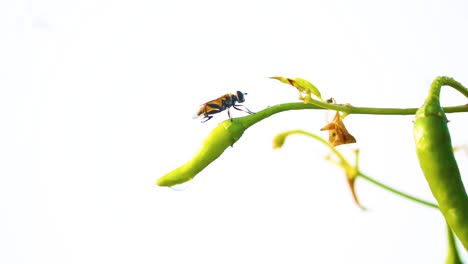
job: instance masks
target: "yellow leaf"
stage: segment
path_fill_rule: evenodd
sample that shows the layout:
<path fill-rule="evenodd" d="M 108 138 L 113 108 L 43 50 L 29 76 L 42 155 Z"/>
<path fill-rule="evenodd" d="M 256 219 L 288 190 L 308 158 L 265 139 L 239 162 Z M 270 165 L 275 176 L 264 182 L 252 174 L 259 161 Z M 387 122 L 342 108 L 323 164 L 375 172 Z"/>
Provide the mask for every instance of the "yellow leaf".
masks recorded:
<path fill-rule="evenodd" d="M 293 84 L 289 81 L 293 81 L 292 80 L 285 77 L 277 76 L 273 77 L 270 77 L 270 79 L 275 79 L 287 84 L 291 85 Z"/>

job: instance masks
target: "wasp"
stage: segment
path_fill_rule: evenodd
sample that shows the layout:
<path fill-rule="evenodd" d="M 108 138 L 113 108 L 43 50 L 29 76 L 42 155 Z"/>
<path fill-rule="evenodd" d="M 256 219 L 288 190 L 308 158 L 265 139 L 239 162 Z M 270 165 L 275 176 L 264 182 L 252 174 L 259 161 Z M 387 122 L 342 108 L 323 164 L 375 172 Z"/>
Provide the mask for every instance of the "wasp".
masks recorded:
<path fill-rule="evenodd" d="M 230 112 L 230 108 L 232 107 L 237 110 L 245 112 L 251 114 L 255 113 L 251 111 L 246 107 L 242 105 L 236 104 L 237 102 L 241 103 L 245 101 L 244 95 L 247 95 L 247 93 L 242 93 L 241 91 L 237 91 L 236 94 L 226 94 L 216 99 L 209 101 L 202 105 L 194 116 L 194 118 L 203 117 L 202 123 L 207 121 L 211 119 L 213 114 L 219 113 L 227 109 L 228 117 L 232 120 Z"/>

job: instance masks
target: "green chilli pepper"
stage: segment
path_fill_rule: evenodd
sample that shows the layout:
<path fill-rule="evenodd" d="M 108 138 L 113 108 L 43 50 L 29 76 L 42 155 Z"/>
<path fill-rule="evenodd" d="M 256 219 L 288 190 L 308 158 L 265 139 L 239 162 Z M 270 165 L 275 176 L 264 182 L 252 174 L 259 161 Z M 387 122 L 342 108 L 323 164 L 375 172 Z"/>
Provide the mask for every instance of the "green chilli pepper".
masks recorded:
<path fill-rule="evenodd" d="M 221 123 L 215 128 L 212 131 L 203 143 L 201 148 L 193 157 L 190 161 L 163 176 L 157 180 L 157 185 L 170 187 L 179 184 L 186 182 L 194 178 L 197 174 L 220 156 L 228 147 L 233 145 L 242 135 L 246 128 L 242 123 L 233 118 L 233 121 L 227 120 Z"/>
<path fill-rule="evenodd" d="M 466 96 L 468 92 L 462 85 L 450 78 L 446 77 L 439 77 L 432 83 L 429 95 L 421 108 L 416 112 L 416 116 L 413 133 L 418 157 L 420 165 L 431 190 L 439 205 L 439 207 L 448 224 L 468 251 L 468 197 L 462 181 L 459 169 L 453 153 L 450 133 L 447 125 L 448 121 L 444 112 L 440 105 L 439 95 L 442 85 L 448 85 L 460 91 Z"/>

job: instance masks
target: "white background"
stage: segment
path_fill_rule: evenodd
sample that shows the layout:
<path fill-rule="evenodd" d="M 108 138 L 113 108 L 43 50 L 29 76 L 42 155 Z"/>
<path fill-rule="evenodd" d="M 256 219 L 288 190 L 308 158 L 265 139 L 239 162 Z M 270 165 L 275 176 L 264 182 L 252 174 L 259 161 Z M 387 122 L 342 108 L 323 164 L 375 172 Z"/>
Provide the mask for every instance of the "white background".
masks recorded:
<path fill-rule="evenodd" d="M 201 103 L 238 90 L 249 93 L 244 104 L 255 112 L 278 103 L 298 101 L 296 91 L 268 76 L 302 77 L 314 83 L 326 98 L 333 97 L 340 103 L 372 107 L 420 107 L 431 83 L 437 75 L 449 75 L 468 86 L 468 5 L 463 1 L 186 1 L 57 1 L 4 1 L 0 3 L 0 263 L 272 263 L 444 263 L 446 251 L 446 232 L 442 217 L 437 211 L 400 198 L 358 179 L 356 186 L 359 198 L 370 211 L 362 212 L 353 202 L 342 172 L 323 159 L 329 152 L 317 142 L 298 136 L 289 138 L 283 149 L 272 151 L 271 140 L 276 133 L 291 129 L 304 129 L 328 137 L 320 130 L 327 122 L 326 111 L 294 111 L 278 114 L 249 129 L 237 143 L 201 173 L 182 192 L 156 186 L 157 179 L 188 160 L 212 128 L 228 116 L 223 112 L 204 124 L 190 118 Z M 353 115 L 346 118 L 345 123 L 358 142 L 351 147 L 361 149 L 361 169 L 373 177 L 416 196 L 433 201 L 416 159 L 412 135 L 412 117 Z M 468 144 L 466 114 L 450 114 L 450 125 L 454 145 Z M 443 89 L 443 105 L 466 104 L 466 98 L 449 89 Z M 463 175 L 467 172 L 467 155 L 458 152 L 457 156 Z M 341 150 L 349 154 L 349 147 L 343 146 Z M 237 117 L 245 113 L 232 111 Z"/>

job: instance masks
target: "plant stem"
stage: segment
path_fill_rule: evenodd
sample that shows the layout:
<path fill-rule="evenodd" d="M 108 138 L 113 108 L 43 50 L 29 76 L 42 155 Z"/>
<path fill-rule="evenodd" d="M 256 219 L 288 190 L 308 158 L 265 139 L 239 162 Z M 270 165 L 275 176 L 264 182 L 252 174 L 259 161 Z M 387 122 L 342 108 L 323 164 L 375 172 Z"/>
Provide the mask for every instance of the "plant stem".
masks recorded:
<path fill-rule="evenodd" d="M 349 108 L 349 110 L 345 110 L 349 113 L 356 114 L 363 114 L 384 115 L 414 115 L 418 109 L 419 108 L 379 108 L 357 107 L 346 107 L 347 109 Z M 462 106 L 458 106 L 444 107 L 443 108 L 446 113 L 451 113 L 468 112 L 468 105 L 460 105 Z"/>
<path fill-rule="evenodd" d="M 442 85 L 439 83 L 443 83 L 443 85 L 445 85 L 449 86 L 453 88 L 462 94 L 466 97 L 468 97 L 468 89 L 462 85 L 462 84 L 450 77 L 442 76 L 440 76 L 435 79 L 438 80 L 434 83 L 439 87 L 431 87 L 431 89 L 439 89 L 439 92 L 436 92 L 439 94 Z"/>
<path fill-rule="evenodd" d="M 387 191 L 391 192 L 405 198 L 417 203 L 419 203 L 436 209 L 440 208 L 435 204 L 421 199 L 410 195 L 393 188 L 388 186 L 387 185 L 376 180 L 368 176 L 361 172 L 359 172 L 358 175 L 360 177 Z"/>
<path fill-rule="evenodd" d="M 380 108 L 358 107 L 340 105 L 321 102 L 313 99 L 310 104 L 306 104 L 298 102 L 296 103 L 285 103 L 271 106 L 254 114 L 242 117 L 237 119 L 242 122 L 244 127 L 247 128 L 256 123 L 275 114 L 282 112 L 293 110 L 318 109 L 327 110 L 334 110 L 346 113 L 347 114 L 358 114 L 381 115 L 414 115 L 419 108 Z M 468 105 L 461 105 L 459 106 L 444 107 L 443 110 L 447 113 L 453 113 L 468 112 Z"/>
<path fill-rule="evenodd" d="M 363 173 L 357 169 L 357 177 L 360 177 L 366 180 L 383 189 L 405 198 L 410 200 L 433 208 L 438 209 L 438 206 L 435 204 L 421 199 L 410 195 L 398 190 L 393 188 L 370 177 Z M 340 167 L 343 167 L 343 169 L 350 168 L 351 166 L 347 160 L 344 157 L 336 148 L 332 146 L 325 140 L 319 136 L 309 132 L 301 130 L 291 130 L 281 133 L 287 136 L 294 134 L 301 134 L 312 138 L 318 141 L 328 147 L 338 158 L 339 162 L 334 164 Z M 356 166 L 358 166 L 358 155 L 356 155 Z"/>
<path fill-rule="evenodd" d="M 448 251 L 445 264 L 461 264 L 463 263 L 460 258 L 459 252 L 456 243 L 456 239 L 449 225 L 447 223 L 446 227 L 447 229 L 448 247 Z"/>

